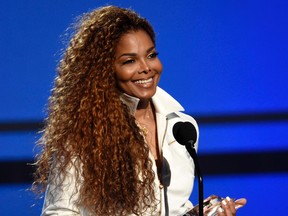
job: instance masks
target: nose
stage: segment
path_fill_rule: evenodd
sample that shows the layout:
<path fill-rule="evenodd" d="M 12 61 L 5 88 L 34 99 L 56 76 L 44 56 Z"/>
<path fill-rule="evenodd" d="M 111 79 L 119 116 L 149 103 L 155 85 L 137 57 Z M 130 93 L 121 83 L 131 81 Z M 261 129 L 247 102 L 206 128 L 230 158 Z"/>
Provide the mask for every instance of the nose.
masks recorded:
<path fill-rule="evenodd" d="M 139 73 L 144 73 L 142 72 L 147 73 L 150 71 L 151 71 L 151 70 L 148 63 L 144 60 L 143 60 L 141 61 L 140 62 L 139 69 Z"/>

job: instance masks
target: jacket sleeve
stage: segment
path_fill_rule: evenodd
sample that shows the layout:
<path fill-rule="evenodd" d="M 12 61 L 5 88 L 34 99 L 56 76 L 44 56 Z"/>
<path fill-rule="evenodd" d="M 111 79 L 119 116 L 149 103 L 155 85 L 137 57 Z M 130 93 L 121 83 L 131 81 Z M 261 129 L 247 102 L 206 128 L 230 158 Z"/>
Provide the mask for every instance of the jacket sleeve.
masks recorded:
<path fill-rule="evenodd" d="M 73 164 L 67 167 L 67 171 L 64 176 L 63 181 L 60 181 L 59 178 L 53 178 L 49 183 L 46 190 L 43 207 L 41 216 L 81 216 L 79 209 L 75 203 L 79 195 L 79 189 L 77 186 L 75 179 L 75 168 Z"/>

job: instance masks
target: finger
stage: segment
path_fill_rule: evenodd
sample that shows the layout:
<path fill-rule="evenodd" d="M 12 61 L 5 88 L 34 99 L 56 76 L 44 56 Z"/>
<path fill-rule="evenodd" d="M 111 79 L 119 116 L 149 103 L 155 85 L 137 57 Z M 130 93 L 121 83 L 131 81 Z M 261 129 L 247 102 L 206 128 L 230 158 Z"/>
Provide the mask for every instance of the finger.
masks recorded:
<path fill-rule="evenodd" d="M 234 201 L 228 196 L 226 198 L 227 205 L 228 204 L 232 214 L 233 215 L 237 214 L 236 213 L 236 209 Z"/>
<path fill-rule="evenodd" d="M 228 216 L 232 216 L 236 214 L 233 214 L 230 208 L 230 203 L 225 199 L 221 201 L 221 207 L 222 207 L 224 211 L 224 215 Z"/>
<path fill-rule="evenodd" d="M 245 204 L 246 206 L 247 200 L 244 198 L 240 198 L 242 199 L 239 199 L 235 201 L 235 206 L 236 204 L 235 208 L 238 209 L 244 206 Z"/>
<path fill-rule="evenodd" d="M 220 206 L 217 210 L 218 213 L 217 216 L 225 216 L 225 214 L 224 209 Z"/>

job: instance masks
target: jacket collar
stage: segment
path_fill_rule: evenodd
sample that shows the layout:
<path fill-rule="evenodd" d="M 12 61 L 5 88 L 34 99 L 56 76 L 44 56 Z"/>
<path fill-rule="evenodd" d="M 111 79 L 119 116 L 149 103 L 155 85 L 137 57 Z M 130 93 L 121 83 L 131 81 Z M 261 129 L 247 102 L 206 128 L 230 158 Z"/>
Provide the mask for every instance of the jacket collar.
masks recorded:
<path fill-rule="evenodd" d="M 173 112 L 182 111 L 184 111 L 184 108 L 170 95 L 162 89 L 158 86 L 155 94 L 152 98 L 152 101 L 156 111 L 156 113 L 159 113 L 163 115 L 167 115 Z M 130 111 L 132 115 L 135 115 L 136 110 L 140 99 L 137 98 L 129 95 L 125 93 L 124 93 L 120 95 L 120 100 L 129 107 Z"/>
<path fill-rule="evenodd" d="M 123 94 L 120 94 L 120 99 L 123 103 L 127 105 L 130 110 L 130 112 L 134 117 L 135 115 L 135 114 L 138 104 L 140 100 L 140 99 L 129 95 L 125 93 L 121 93 Z"/>
<path fill-rule="evenodd" d="M 153 104 L 157 113 L 159 113 L 163 115 L 167 115 L 174 112 L 180 111 L 184 111 L 184 108 L 170 95 L 165 91 L 159 87 L 157 87 L 157 89 L 156 93 L 152 98 Z"/>

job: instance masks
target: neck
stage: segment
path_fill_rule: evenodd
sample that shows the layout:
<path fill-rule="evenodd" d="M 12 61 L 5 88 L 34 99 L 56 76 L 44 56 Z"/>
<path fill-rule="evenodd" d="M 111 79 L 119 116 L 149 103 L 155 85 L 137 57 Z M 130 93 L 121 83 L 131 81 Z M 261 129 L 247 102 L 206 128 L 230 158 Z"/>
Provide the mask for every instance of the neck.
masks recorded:
<path fill-rule="evenodd" d="M 139 121 L 141 122 L 142 121 L 153 120 L 154 118 L 153 110 L 152 105 L 149 99 L 144 101 L 139 101 L 135 114 L 135 118 Z"/>

